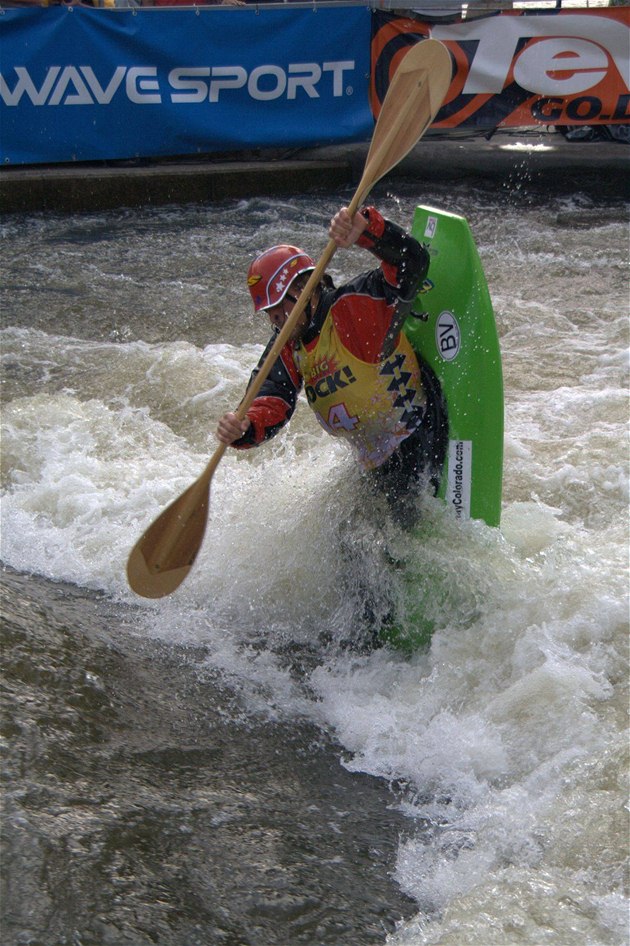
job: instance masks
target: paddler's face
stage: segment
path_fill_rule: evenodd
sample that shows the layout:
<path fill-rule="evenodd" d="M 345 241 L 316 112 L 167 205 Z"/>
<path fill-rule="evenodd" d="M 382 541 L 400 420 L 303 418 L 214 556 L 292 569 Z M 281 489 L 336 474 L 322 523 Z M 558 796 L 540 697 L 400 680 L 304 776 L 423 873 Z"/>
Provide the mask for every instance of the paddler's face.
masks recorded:
<path fill-rule="evenodd" d="M 279 332 L 291 314 L 302 290 L 307 281 L 298 277 L 290 286 L 282 301 L 276 305 L 266 309 L 271 325 Z M 309 318 L 306 312 L 302 312 L 299 317 L 289 336 L 289 340 L 294 341 L 299 340 L 304 333 L 309 323 Z"/>

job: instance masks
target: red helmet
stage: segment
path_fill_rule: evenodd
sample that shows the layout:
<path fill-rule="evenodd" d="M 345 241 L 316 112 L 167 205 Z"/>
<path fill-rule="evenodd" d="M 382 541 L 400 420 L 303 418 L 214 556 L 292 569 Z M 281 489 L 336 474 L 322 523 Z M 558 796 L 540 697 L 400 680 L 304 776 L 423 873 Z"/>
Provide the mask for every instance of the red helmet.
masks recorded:
<path fill-rule="evenodd" d="M 247 282 L 257 312 L 276 305 L 284 298 L 291 283 L 299 274 L 313 270 L 315 266 L 314 261 L 302 250 L 295 246 L 282 244 L 270 248 L 251 263 L 248 273 Z"/>

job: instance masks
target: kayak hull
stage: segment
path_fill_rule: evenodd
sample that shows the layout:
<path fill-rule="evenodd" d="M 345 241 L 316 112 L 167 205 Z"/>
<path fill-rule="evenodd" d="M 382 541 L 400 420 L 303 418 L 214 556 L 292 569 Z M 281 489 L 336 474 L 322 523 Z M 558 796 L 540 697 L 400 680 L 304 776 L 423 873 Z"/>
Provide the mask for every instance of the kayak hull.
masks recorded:
<path fill-rule="evenodd" d="M 448 409 L 449 443 L 438 494 L 453 510 L 458 519 L 481 519 L 491 526 L 499 526 L 501 513 L 504 413 L 501 355 L 495 318 L 484 272 L 470 228 L 465 218 L 426 206 L 419 206 L 414 214 L 412 234 L 428 248 L 431 260 L 428 274 L 404 327 L 404 331 L 416 351 L 434 371 L 441 385 Z"/>
<path fill-rule="evenodd" d="M 431 260 L 427 278 L 422 286 L 403 329 L 417 354 L 429 365 L 439 380 L 446 403 L 448 420 L 448 447 L 437 494 L 452 510 L 456 520 L 477 519 L 494 528 L 500 524 L 502 491 L 504 410 L 501 356 L 493 309 L 483 269 L 469 225 L 463 217 L 421 205 L 416 209 L 411 233 L 428 248 Z M 447 571 L 451 555 L 444 556 L 444 540 L 432 533 L 423 520 L 412 531 L 418 547 L 409 559 L 400 558 L 401 579 L 394 613 L 380 630 L 379 641 L 409 655 L 428 646 L 436 626 L 446 614 L 458 609 L 457 597 L 463 590 Z"/>

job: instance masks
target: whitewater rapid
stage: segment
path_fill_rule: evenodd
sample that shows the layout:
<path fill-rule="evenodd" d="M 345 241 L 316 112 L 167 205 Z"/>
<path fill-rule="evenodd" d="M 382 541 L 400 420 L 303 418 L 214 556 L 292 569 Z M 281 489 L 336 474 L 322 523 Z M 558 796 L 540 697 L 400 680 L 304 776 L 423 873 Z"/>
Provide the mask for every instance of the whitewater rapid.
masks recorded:
<path fill-rule="evenodd" d="M 220 413 L 235 405 L 267 338 L 251 314 L 243 277 L 250 254 L 283 237 L 316 253 L 325 244 L 324 226 L 336 199 L 254 200 L 207 208 L 191 207 L 64 217 L 38 216 L 5 220 L 2 477 L 2 559 L 13 570 L 103 593 L 125 612 L 127 632 L 168 645 L 203 647 L 204 661 L 242 699 L 248 715 L 282 725 L 305 721 L 333 735 L 343 749 L 338 765 L 395 784 L 408 828 L 399 841 L 393 877 L 418 910 L 386 937 L 391 946 L 526 944 L 626 944 L 628 584 L 627 351 L 627 207 L 581 195 L 522 198 L 464 186 L 423 195 L 411 181 L 379 196 L 379 209 L 409 227 L 415 203 L 429 202 L 469 217 L 494 301 L 503 355 L 506 399 L 504 498 L 501 530 L 455 521 L 437 500 L 422 498 L 426 540 L 400 532 L 377 502 L 365 503 L 351 457 L 317 427 L 304 401 L 287 431 L 259 452 L 226 456 L 213 480 L 207 539 L 189 579 L 171 599 L 151 603 L 136 598 L 125 583 L 125 558 L 144 527 L 200 473 L 214 447 L 213 428 Z M 403 558 L 435 627 L 430 649 L 409 657 L 387 649 L 359 654 L 343 642 L 360 634 L 360 595 L 367 579 L 384 608 L 392 599 L 403 619 L 410 614 L 409 587 L 391 561 L 392 550 Z M 334 258 L 334 275 L 348 275 L 368 263 L 357 250 Z M 309 655 L 298 674 L 286 654 L 296 649 Z M 591 227 L 573 227 L 587 212 Z"/>

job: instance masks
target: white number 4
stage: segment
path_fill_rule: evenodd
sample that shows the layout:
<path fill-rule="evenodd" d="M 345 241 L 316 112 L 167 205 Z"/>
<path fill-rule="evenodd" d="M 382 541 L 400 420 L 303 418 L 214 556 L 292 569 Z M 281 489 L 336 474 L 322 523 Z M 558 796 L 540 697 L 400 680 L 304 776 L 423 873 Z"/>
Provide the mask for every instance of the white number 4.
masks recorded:
<path fill-rule="evenodd" d="M 358 417 L 349 415 L 347 410 L 344 404 L 338 404 L 331 407 L 326 421 L 318 412 L 316 415 L 321 425 L 329 431 L 338 430 L 353 430 L 359 422 Z"/>

